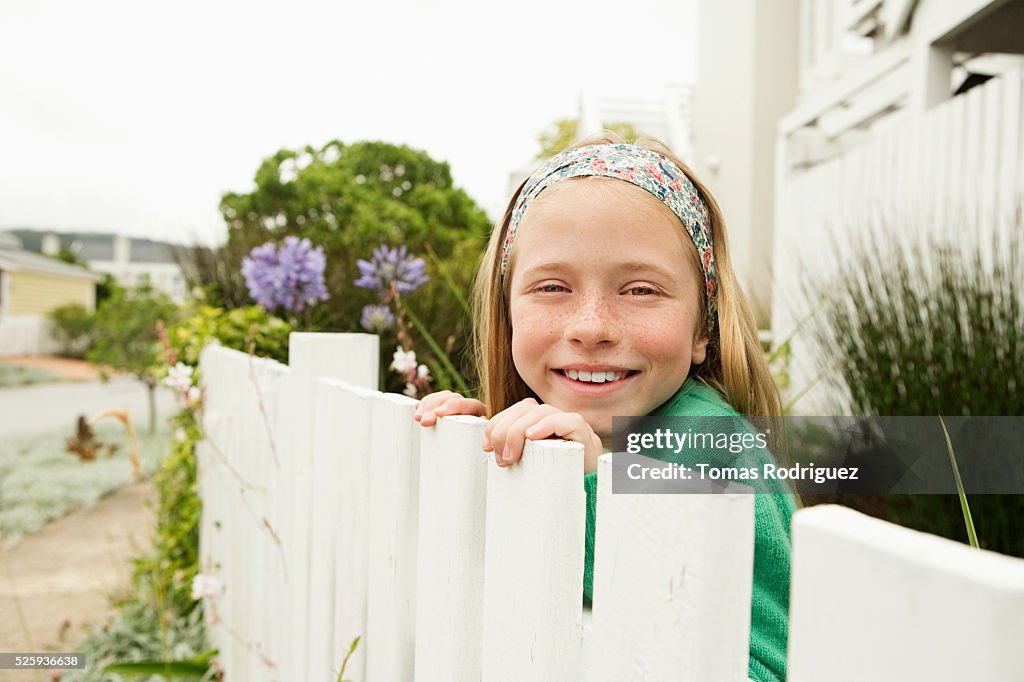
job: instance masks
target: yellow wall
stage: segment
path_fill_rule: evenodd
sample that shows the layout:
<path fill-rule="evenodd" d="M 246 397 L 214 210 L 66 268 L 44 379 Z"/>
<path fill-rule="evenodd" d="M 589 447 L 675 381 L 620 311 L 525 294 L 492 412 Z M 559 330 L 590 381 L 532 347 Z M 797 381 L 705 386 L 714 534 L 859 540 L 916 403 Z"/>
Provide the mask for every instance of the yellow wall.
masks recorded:
<path fill-rule="evenodd" d="M 89 308 L 93 305 L 95 283 L 89 280 L 68 278 L 57 275 L 18 271 L 5 271 L 4 276 L 8 281 L 7 292 L 6 311 L 8 315 L 45 314 L 57 307 L 70 303 L 79 303 Z"/>

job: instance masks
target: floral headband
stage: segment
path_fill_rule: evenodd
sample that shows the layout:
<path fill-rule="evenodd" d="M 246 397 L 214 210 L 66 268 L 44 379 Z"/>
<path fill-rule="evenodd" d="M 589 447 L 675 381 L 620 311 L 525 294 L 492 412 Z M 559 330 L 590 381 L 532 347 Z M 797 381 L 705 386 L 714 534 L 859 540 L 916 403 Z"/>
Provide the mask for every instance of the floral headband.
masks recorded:
<path fill-rule="evenodd" d="M 530 203 L 546 188 L 559 181 L 575 177 L 600 176 L 620 179 L 642 188 L 660 200 L 672 210 L 685 227 L 697 250 L 705 281 L 707 300 L 707 318 L 709 326 L 713 327 L 716 316 L 716 271 L 709 225 L 709 212 L 693 184 L 675 164 L 662 154 L 632 144 L 601 144 L 571 149 L 555 156 L 534 172 L 525 184 L 514 206 L 501 254 L 500 273 L 505 274 L 518 227 Z"/>

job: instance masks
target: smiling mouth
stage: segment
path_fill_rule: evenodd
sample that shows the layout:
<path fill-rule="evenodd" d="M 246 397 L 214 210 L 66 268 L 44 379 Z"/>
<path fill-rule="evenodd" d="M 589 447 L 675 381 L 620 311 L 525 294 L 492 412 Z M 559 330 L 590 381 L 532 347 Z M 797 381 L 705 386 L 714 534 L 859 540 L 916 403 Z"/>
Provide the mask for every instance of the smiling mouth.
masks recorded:
<path fill-rule="evenodd" d="M 556 372 L 572 380 L 589 384 L 612 383 L 625 379 L 638 373 L 638 370 L 608 371 L 599 371 L 593 372 L 579 371 L 571 369 L 565 370 L 557 369 Z"/>

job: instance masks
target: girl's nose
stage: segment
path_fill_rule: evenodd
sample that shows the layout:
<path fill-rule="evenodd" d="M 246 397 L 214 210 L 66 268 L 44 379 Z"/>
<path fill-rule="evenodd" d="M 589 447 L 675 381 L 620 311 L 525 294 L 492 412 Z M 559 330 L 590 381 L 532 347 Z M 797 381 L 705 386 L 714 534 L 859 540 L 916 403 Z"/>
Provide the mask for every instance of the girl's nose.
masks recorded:
<path fill-rule="evenodd" d="M 611 305 L 601 296 L 585 296 L 580 298 L 565 320 L 566 328 L 566 336 L 569 341 L 576 342 L 586 346 L 594 346 L 605 343 L 610 344 L 618 342 L 621 338 L 621 330 L 613 314 Z"/>

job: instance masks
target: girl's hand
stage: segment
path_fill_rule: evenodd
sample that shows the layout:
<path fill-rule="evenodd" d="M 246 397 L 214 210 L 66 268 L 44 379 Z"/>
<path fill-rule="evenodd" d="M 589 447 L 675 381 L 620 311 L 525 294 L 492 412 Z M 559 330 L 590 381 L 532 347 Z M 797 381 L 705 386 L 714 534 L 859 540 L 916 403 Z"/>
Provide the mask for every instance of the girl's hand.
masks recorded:
<path fill-rule="evenodd" d="M 494 452 L 496 463 L 504 468 L 520 460 L 527 440 L 540 440 L 552 437 L 578 442 L 584 445 L 584 469 L 587 473 L 597 468 L 597 460 L 604 450 L 601 440 L 581 415 L 562 411 L 550 405 L 540 404 L 533 398 L 527 398 L 491 418 L 485 431 L 484 451 Z"/>
<path fill-rule="evenodd" d="M 454 415 L 470 415 L 486 417 L 487 411 L 486 407 L 481 401 L 465 398 L 458 394 L 451 391 L 440 391 L 424 397 L 417 405 L 414 415 L 414 419 L 419 422 L 421 426 L 427 427 L 436 424 L 438 417 Z"/>

